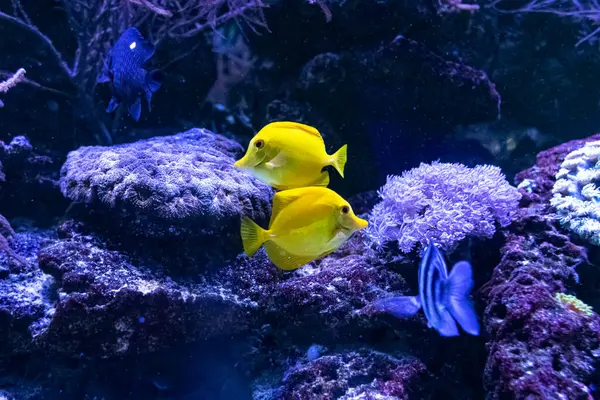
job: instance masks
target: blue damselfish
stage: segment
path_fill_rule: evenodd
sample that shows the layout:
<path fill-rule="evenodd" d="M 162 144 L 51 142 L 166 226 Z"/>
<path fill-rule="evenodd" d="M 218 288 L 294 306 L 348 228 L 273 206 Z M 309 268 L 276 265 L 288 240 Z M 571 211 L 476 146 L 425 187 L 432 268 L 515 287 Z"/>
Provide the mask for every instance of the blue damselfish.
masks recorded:
<path fill-rule="evenodd" d="M 112 97 L 107 108 L 108 113 L 112 112 L 122 103 L 128 107 L 129 113 L 137 122 L 141 115 L 141 97 L 145 96 L 150 112 L 152 94 L 160 88 L 160 84 L 157 80 L 157 71 L 148 72 L 144 68 L 144 64 L 153 56 L 155 49 L 153 45 L 144 39 L 139 31 L 133 26 L 123 32 L 110 51 L 102 72 L 98 79 L 98 83 L 112 82 Z"/>

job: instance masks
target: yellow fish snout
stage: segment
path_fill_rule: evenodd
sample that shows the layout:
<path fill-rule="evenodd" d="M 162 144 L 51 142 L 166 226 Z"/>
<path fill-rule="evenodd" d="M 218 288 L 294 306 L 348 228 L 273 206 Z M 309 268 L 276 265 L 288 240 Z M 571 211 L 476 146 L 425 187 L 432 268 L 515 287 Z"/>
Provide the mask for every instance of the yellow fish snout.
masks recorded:
<path fill-rule="evenodd" d="M 237 161 L 233 164 L 234 166 L 235 167 L 239 169 L 243 169 L 244 168 L 244 164 L 243 162 L 244 158 L 241 159 Z"/>
<path fill-rule="evenodd" d="M 356 230 L 360 230 L 364 229 L 368 227 L 368 221 L 365 220 L 358 217 L 355 217 L 354 220 L 355 228 Z"/>

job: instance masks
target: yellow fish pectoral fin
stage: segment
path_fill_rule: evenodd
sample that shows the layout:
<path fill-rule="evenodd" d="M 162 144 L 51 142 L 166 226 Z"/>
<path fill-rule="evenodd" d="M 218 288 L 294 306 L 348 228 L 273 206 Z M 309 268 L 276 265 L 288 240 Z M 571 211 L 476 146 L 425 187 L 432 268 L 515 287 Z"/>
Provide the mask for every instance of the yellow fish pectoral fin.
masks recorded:
<path fill-rule="evenodd" d="M 285 155 L 281 152 L 269 161 L 265 163 L 265 166 L 269 169 L 273 169 L 281 167 L 285 165 L 286 159 Z"/>
<path fill-rule="evenodd" d="M 272 241 L 267 241 L 264 245 L 265 249 L 270 260 L 279 268 L 283 270 L 288 270 L 288 271 L 297 269 L 306 264 L 314 260 L 316 257 L 301 256 L 297 256 L 290 253 L 285 250 Z"/>
<path fill-rule="evenodd" d="M 328 186 L 330 182 L 329 174 L 327 171 L 323 171 L 325 172 L 322 172 L 318 179 L 314 184 L 316 186 L 323 186 L 327 187 Z"/>

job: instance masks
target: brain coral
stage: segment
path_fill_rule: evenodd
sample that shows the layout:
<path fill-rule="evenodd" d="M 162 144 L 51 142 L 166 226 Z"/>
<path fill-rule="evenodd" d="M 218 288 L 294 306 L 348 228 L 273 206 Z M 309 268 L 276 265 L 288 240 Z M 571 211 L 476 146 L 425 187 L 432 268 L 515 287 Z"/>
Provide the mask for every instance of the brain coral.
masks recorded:
<path fill-rule="evenodd" d="M 470 168 L 463 165 L 434 162 L 430 164 L 423 164 L 398 176 L 389 176 L 387 182 L 379 191 L 381 202 L 375 206 L 370 217 L 367 235 L 374 244 L 380 248 L 391 242 L 396 242 L 401 251 L 407 253 L 413 250 L 417 243 L 424 245 L 432 239 L 446 251 L 454 249 L 459 242 L 468 236 L 491 237 L 495 231 L 495 223 L 505 226 L 511 222 L 515 214 L 521 196 L 517 189 L 508 184 L 504 176 L 498 167 L 486 165 Z"/>
<path fill-rule="evenodd" d="M 571 152 L 565 158 L 556 176 L 557 180 L 552 191 L 555 195 L 551 200 L 551 205 L 555 207 L 559 221 L 563 227 L 596 245 L 600 245 L 600 192 L 595 183 L 600 181 L 600 141 L 587 142 L 584 147 Z"/>
<path fill-rule="evenodd" d="M 262 219 L 270 212 L 271 189 L 245 173 L 233 168 L 233 162 L 244 150 L 237 142 L 203 129 L 193 129 L 183 133 L 109 147 L 83 147 L 70 153 L 61 170 L 60 184 L 63 195 L 72 200 L 126 219 L 128 229 L 137 229 L 141 234 L 162 236 L 167 232 L 177 233 L 176 227 L 193 224 L 196 230 L 202 230 L 206 233 L 219 232 L 225 224 L 243 214 Z"/>

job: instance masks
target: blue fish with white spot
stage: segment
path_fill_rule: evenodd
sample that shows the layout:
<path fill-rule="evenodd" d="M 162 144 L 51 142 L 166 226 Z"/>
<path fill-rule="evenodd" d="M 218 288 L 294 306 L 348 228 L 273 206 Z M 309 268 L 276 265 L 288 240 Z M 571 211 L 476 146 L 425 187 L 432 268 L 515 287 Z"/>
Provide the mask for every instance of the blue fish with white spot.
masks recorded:
<path fill-rule="evenodd" d="M 144 65 L 155 53 L 155 47 L 143 38 L 140 32 L 135 27 L 131 27 L 122 33 L 109 53 L 102 72 L 98 79 L 98 83 L 112 82 L 112 97 L 106 110 L 109 114 L 122 104 L 126 105 L 132 118 L 138 122 L 141 115 L 141 97 L 145 96 L 150 112 L 152 94 L 160 88 L 160 84 L 157 79 L 157 71 L 148 72 L 144 69 Z"/>
<path fill-rule="evenodd" d="M 428 326 L 437 330 L 442 337 L 459 336 L 458 323 L 464 331 L 475 336 L 479 335 L 480 329 L 475 312 L 469 298 L 469 294 L 473 286 L 472 268 L 469 262 L 463 261 L 456 263 L 448 275 L 446 263 L 441 252 L 431 241 L 424 252 L 419 268 L 418 276 L 419 284 L 419 296 L 404 296 L 380 299 L 374 302 L 372 306 L 374 310 L 387 312 L 399 318 L 411 317 L 422 308 L 428 321 Z"/>

